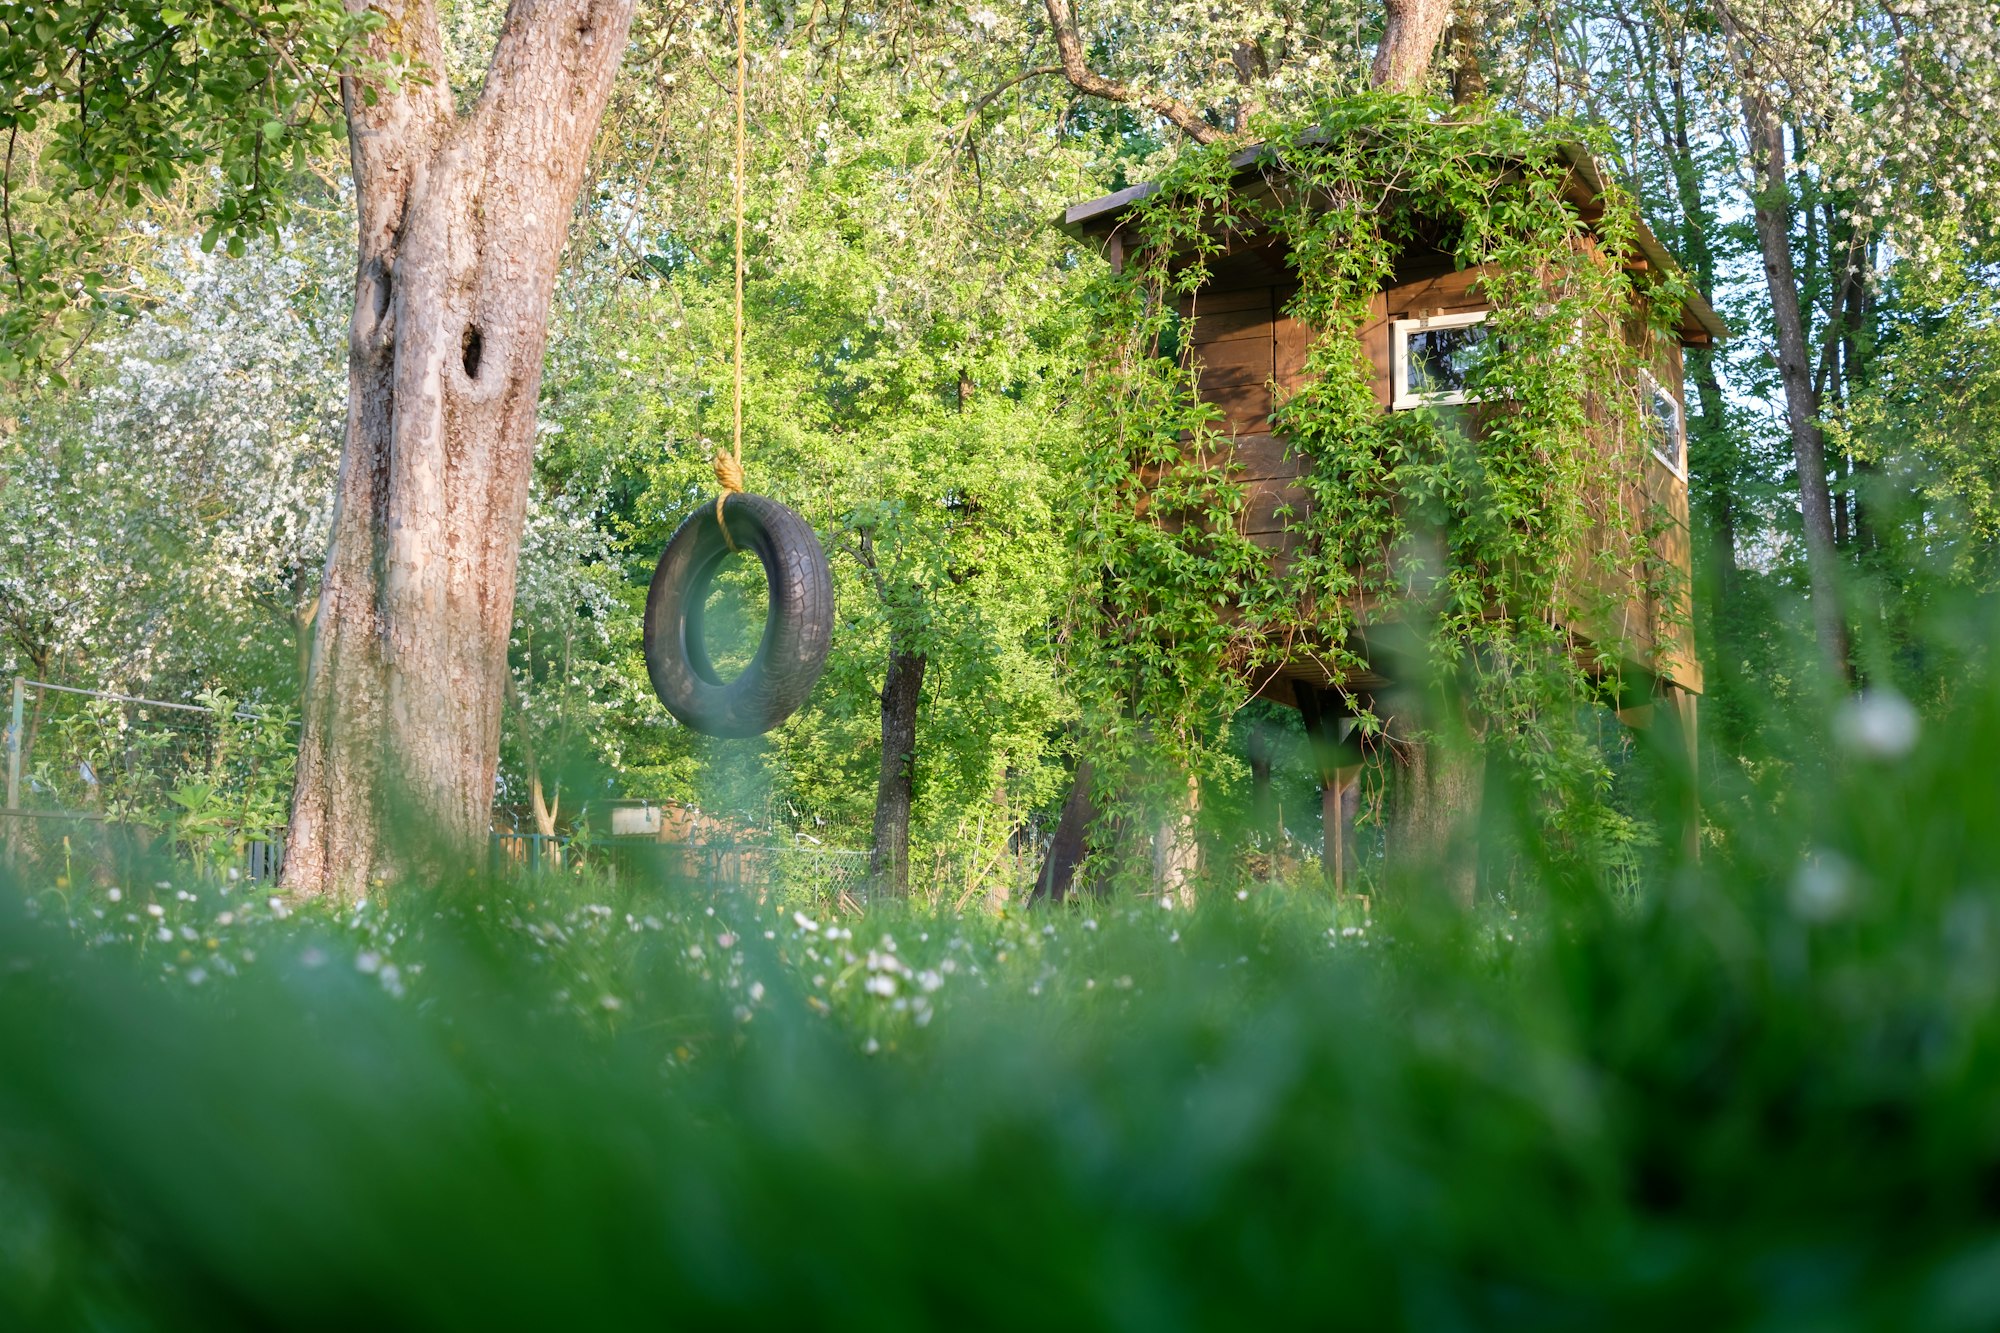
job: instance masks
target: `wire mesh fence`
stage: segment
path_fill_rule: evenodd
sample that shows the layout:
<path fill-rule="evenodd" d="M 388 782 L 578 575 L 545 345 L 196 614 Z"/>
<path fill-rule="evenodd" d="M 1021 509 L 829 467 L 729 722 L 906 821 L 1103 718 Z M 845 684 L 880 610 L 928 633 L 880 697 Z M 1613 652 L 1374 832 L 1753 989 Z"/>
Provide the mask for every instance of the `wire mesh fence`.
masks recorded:
<path fill-rule="evenodd" d="M 168 857 L 192 863 L 199 872 L 264 878 L 276 873 L 275 841 L 286 819 L 296 738 L 295 721 L 285 709 L 250 709 L 213 693 L 191 704 L 15 677 L 11 683 L 5 731 L 6 803 L 0 810 L 0 859 L 22 877 L 67 883 L 126 881 L 145 864 Z"/>
<path fill-rule="evenodd" d="M 25 882 L 60 885 L 127 884 L 171 861 L 214 876 L 276 884 L 281 874 L 298 724 L 293 713 L 208 695 L 189 703 L 19 678 L 12 680 L 5 726 L 6 804 L 0 811 L 0 862 Z M 572 834 L 497 832 L 491 838 L 487 869 L 498 875 L 603 874 L 630 884 L 716 888 L 839 910 L 867 903 L 873 888 L 867 828 L 811 824 L 813 831 L 788 830 L 766 813 L 766 820 L 670 820 L 648 837 L 615 837 L 616 820 Z M 951 844 L 925 850 L 910 865 L 913 898 L 962 909 L 978 900 L 1003 902 L 1031 885 L 1043 837 L 1026 825 L 998 847 L 973 849 Z"/>
<path fill-rule="evenodd" d="M 868 897 L 870 853 L 866 850 L 751 840 L 663 841 L 633 838 L 591 839 L 533 833 L 494 833 L 492 864 L 501 874 L 602 873 L 624 882 L 703 886 L 749 893 L 760 898 L 794 898 L 858 905 Z"/>

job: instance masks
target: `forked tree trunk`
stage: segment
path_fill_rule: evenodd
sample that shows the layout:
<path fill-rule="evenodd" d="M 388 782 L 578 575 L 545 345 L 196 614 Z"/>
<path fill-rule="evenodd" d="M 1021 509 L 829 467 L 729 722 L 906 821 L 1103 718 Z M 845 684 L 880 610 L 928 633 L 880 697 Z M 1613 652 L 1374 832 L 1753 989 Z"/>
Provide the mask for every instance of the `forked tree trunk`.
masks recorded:
<path fill-rule="evenodd" d="M 871 874 L 877 893 L 898 897 L 908 896 L 909 888 L 909 831 L 913 794 L 916 724 L 928 658 L 924 653 L 892 650 L 881 696 L 881 723 L 882 745 L 874 823 Z"/>
<path fill-rule="evenodd" d="M 531 769 L 530 788 L 532 811 L 538 833 L 545 837 L 553 837 L 556 832 L 556 826 L 560 805 L 560 787 L 556 791 L 555 801 L 550 801 L 547 797 L 538 766 Z"/>
<path fill-rule="evenodd" d="M 309 678 L 283 886 L 291 892 L 353 899 L 393 873 L 423 869 L 429 852 L 474 865 L 486 835 L 498 756 L 509 632 L 552 284 L 589 151 L 627 38 L 634 0 L 515 0 L 508 13 L 478 103 L 461 118 L 451 103 L 434 0 L 377 0 L 386 21 L 368 40 L 371 58 L 405 57 L 416 77 L 371 97 L 353 77 L 342 80 L 359 212 L 359 265 L 350 343 L 350 407 L 328 560 Z"/>

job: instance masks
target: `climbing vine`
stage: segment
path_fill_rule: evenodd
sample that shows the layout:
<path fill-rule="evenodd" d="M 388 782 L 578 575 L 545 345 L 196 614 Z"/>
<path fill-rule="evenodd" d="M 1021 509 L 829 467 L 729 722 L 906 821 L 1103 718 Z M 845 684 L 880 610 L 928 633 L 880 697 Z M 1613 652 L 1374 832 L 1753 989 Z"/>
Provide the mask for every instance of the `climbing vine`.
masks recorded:
<path fill-rule="evenodd" d="M 1640 374 L 1685 296 L 1673 275 L 1646 271 L 1635 250 L 1635 208 L 1615 186 L 1581 212 L 1569 144 L 1585 137 L 1575 126 L 1530 127 L 1496 115 L 1448 116 L 1417 99 L 1366 95 L 1327 103 L 1305 124 L 1266 126 L 1260 147 L 1218 146 L 1190 156 L 1120 223 L 1123 264 L 1095 289 L 1100 338 L 1083 447 L 1070 649 L 1092 718 L 1087 730 L 1105 802 L 1158 806 L 1186 796 L 1185 773 L 1216 773 L 1223 722 L 1282 661 L 1315 660 L 1337 684 L 1359 679 L 1386 654 L 1385 625 L 1416 631 L 1397 674 L 1422 674 L 1456 718 L 1525 777 L 1544 824 L 1574 841 L 1603 832 L 1608 771 L 1579 706 L 1620 693 L 1626 663 L 1652 664 L 1622 612 L 1639 597 L 1672 606 L 1677 571 L 1656 556 L 1666 515 L 1639 487 L 1648 446 Z M 1185 306 L 1199 327 L 1202 291 L 1223 254 L 1281 241 L 1297 285 L 1283 312 L 1313 331 L 1301 385 L 1277 401 L 1273 427 L 1302 463 L 1304 501 L 1285 510 L 1286 556 L 1245 535 L 1246 495 L 1218 409 L 1201 401 Z M 1426 246 L 1481 272 L 1477 292 L 1490 311 L 1463 405 L 1384 411 L 1362 335 L 1404 255 Z M 1420 723 L 1389 717 L 1344 686 L 1375 744 L 1421 739 Z"/>

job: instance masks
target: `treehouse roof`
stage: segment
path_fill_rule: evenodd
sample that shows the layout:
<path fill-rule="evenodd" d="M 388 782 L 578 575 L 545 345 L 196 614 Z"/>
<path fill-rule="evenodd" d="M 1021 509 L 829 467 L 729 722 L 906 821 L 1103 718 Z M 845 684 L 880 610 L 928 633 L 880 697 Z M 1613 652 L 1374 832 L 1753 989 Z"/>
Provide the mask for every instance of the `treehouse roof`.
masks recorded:
<path fill-rule="evenodd" d="M 1158 191 L 1158 183 L 1146 182 L 1068 207 L 1061 220 L 1065 230 L 1079 236 L 1111 233 L 1131 206 Z M 1565 141 L 1558 149 L 1571 171 L 1570 201 L 1586 223 L 1593 223 L 1603 214 L 1604 179 L 1592 155 L 1580 144 Z M 1705 345 L 1728 336 L 1727 326 L 1698 292 L 1689 291 L 1677 330 L 1684 345 Z M 1641 261 L 1633 267 L 1648 267 L 1662 273 L 1679 272 L 1679 266 L 1643 221 L 1637 221 L 1634 241 Z M 1271 164 L 1271 145 L 1259 142 L 1238 150 L 1230 159 L 1239 184 L 1262 174 L 1262 168 Z"/>

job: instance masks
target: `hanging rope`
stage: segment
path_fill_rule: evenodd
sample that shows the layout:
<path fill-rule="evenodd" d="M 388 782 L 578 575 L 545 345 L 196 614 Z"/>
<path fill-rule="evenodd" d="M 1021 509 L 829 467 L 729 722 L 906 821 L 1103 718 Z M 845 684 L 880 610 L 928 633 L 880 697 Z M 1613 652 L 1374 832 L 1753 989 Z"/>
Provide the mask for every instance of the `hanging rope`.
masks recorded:
<path fill-rule="evenodd" d="M 736 33 L 737 43 L 735 97 L 734 187 L 734 256 L 733 448 L 727 455 L 718 449 L 713 460 L 713 471 L 720 490 L 716 506 L 717 522 L 731 551 L 737 550 L 724 519 L 724 506 L 728 495 L 744 492 L 742 457 L 744 364 L 744 181 L 746 170 L 745 132 L 746 40 L 745 0 L 736 0 Z"/>

